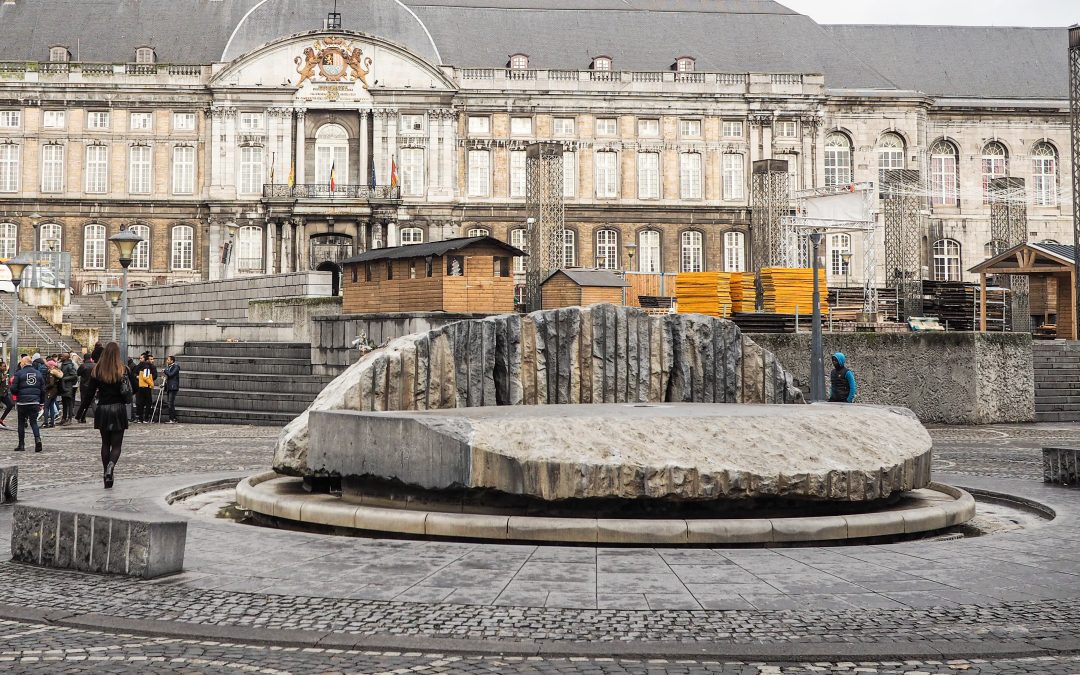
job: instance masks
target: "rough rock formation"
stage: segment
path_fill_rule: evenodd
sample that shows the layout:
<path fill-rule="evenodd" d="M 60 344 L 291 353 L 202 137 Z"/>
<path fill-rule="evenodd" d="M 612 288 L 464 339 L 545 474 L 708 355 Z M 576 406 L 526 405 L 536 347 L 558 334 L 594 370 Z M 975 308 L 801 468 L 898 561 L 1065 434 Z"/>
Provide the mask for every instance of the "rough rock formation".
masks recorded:
<path fill-rule="evenodd" d="M 345 371 L 321 392 L 307 411 L 288 424 L 280 436 L 274 460 L 275 470 L 292 475 L 308 475 L 308 413 L 313 410 L 423 410 L 503 405 L 581 403 L 660 402 L 785 403 L 803 401 L 787 370 L 729 321 L 693 314 L 652 317 L 637 309 L 608 305 L 594 305 L 462 321 L 425 333 L 404 336 L 369 354 Z"/>
<path fill-rule="evenodd" d="M 864 502 L 929 485 L 932 439 L 914 415 L 907 409 L 856 405 L 767 406 L 672 403 L 523 406 L 387 412 L 315 412 L 311 417 L 310 468 L 317 473 L 388 478 L 425 489 L 478 488 L 548 500 L 601 498 L 703 500 L 735 500 L 768 497 Z"/>

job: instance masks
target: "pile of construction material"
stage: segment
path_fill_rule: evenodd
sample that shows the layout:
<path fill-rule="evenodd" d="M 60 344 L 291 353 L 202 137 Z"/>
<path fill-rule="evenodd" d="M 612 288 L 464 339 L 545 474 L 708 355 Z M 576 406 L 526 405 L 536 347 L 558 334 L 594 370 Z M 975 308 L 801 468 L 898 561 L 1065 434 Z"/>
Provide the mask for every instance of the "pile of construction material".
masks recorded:
<path fill-rule="evenodd" d="M 768 313 L 808 315 L 812 313 L 813 301 L 813 271 L 809 268 L 761 268 L 761 276 L 764 311 Z M 821 309 L 822 314 L 828 313 L 827 287 L 825 271 L 821 269 L 818 274 Z"/>
<path fill-rule="evenodd" d="M 732 272 L 730 284 L 733 313 L 754 312 L 756 308 L 756 299 L 755 276 L 752 272 Z"/>
<path fill-rule="evenodd" d="M 696 272 L 694 273 L 681 273 L 676 276 L 676 299 L 679 313 L 695 313 L 718 317 L 727 317 L 732 313 L 731 274 L 719 272 Z"/>

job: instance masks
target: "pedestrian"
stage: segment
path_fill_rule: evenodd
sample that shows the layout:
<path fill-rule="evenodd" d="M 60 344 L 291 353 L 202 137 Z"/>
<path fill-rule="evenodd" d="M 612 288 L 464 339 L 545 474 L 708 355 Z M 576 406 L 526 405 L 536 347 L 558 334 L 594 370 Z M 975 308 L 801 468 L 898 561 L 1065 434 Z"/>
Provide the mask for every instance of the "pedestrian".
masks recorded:
<path fill-rule="evenodd" d="M 829 402 L 839 402 L 850 403 L 854 401 L 857 391 L 856 381 L 853 371 L 847 367 L 845 355 L 841 352 L 837 352 L 832 355 L 832 360 L 834 367 L 830 375 L 831 383 Z"/>
<path fill-rule="evenodd" d="M 95 362 L 91 357 L 91 355 L 87 355 L 83 362 L 78 366 L 77 373 L 79 380 L 79 398 L 80 404 L 88 399 L 88 391 L 91 374 Z M 81 416 L 76 416 L 78 423 L 86 423 L 85 414 Z M 90 403 L 91 413 L 93 406 L 92 399 Z"/>
<path fill-rule="evenodd" d="M 4 406 L 4 410 L 0 418 L 0 426 L 6 427 L 5 418 L 14 407 L 14 403 L 11 397 L 10 390 L 10 375 L 8 366 L 5 361 L 0 360 L 0 401 Z"/>
<path fill-rule="evenodd" d="M 44 413 L 44 421 L 43 428 L 52 428 L 56 426 L 55 421 L 57 410 L 57 402 L 60 396 L 63 374 L 56 361 L 51 359 L 45 362 L 47 367 L 45 375 L 45 395 L 46 399 Z"/>
<path fill-rule="evenodd" d="M 71 352 L 63 352 L 61 358 L 60 369 L 62 373 L 61 387 L 62 415 L 60 425 L 67 425 L 72 423 L 73 417 L 75 394 L 79 379 L 77 367 L 73 359 L 75 355 Z"/>
<path fill-rule="evenodd" d="M 166 366 L 164 370 L 165 380 L 164 388 L 167 404 L 169 418 L 168 423 L 177 423 L 177 418 L 175 404 L 175 400 L 180 387 L 180 366 L 175 360 L 175 356 L 169 355 L 166 359 Z"/>
<path fill-rule="evenodd" d="M 137 373 L 139 365 L 132 357 L 127 357 L 127 370 L 130 386 L 133 392 L 137 391 L 138 387 L 138 378 Z M 129 409 L 129 419 L 134 423 L 138 423 L 139 421 L 136 413 L 137 409 L 133 399 Z"/>
<path fill-rule="evenodd" d="M 153 356 L 148 352 L 144 352 L 140 363 L 137 368 L 136 411 L 136 417 L 140 423 L 148 423 L 152 421 L 154 387 L 157 379 L 157 371 L 153 361 Z"/>
<path fill-rule="evenodd" d="M 117 343 L 109 342 L 104 348 L 101 357 L 92 370 L 86 397 L 82 402 L 77 416 L 83 419 L 96 393 L 97 400 L 93 426 L 99 431 L 101 439 L 101 456 L 104 488 L 113 488 L 115 467 L 120 457 L 125 431 L 128 427 L 127 406 L 133 398 L 128 373 L 123 363 Z"/>
<path fill-rule="evenodd" d="M 38 369 L 32 365 L 31 357 L 23 357 L 20 361 L 20 366 L 13 379 L 11 386 L 11 393 L 16 403 L 18 414 L 18 445 L 14 451 L 25 451 L 25 431 L 28 424 L 32 430 L 35 440 L 35 452 L 42 452 L 41 436 L 37 420 L 38 413 L 45 399 L 45 383 Z"/>
<path fill-rule="evenodd" d="M 98 342 L 97 340 L 91 353 L 91 358 L 95 364 L 100 360 L 101 355 L 104 350 L 104 348 L 99 340 Z"/>

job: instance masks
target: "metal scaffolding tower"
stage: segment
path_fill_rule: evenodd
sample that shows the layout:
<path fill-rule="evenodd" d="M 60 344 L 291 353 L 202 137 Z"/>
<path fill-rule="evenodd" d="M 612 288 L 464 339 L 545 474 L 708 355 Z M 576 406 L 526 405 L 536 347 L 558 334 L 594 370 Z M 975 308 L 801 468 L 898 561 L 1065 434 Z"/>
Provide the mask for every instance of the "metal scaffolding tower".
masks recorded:
<path fill-rule="evenodd" d="M 1080 24 L 1069 27 L 1070 102 L 1071 157 L 1072 177 L 1071 183 L 1073 208 L 1073 242 L 1076 251 L 1080 251 Z M 1072 317 L 1074 328 L 1080 313 L 1080 274 L 1074 275 L 1076 284 L 1073 290 L 1077 305 L 1073 308 Z M 1071 334 L 1077 335 L 1075 327 Z"/>
<path fill-rule="evenodd" d="M 565 238 L 563 190 L 563 148 L 561 144 L 546 142 L 528 144 L 526 152 L 526 201 L 528 217 L 526 231 L 526 251 L 529 255 L 526 261 L 526 304 L 529 312 L 541 309 L 541 283 L 550 272 L 564 267 Z"/>
<path fill-rule="evenodd" d="M 788 162 L 784 160 L 767 159 L 753 162 L 752 167 L 751 198 L 752 247 L 752 268 L 756 275 L 762 268 L 787 266 L 791 264 L 789 257 L 789 242 L 785 242 L 785 230 L 783 220 L 790 209 Z"/>
<path fill-rule="evenodd" d="M 991 238 L 993 256 L 1027 241 L 1027 216 L 1024 178 L 1002 177 L 993 179 L 989 182 Z M 1006 324 L 1014 332 L 1030 332 L 1031 328 L 1029 299 L 1030 295 L 1029 277 L 1025 275 L 1006 275 L 1002 278 L 995 278 L 995 284 L 1010 289 L 1010 301 L 1007 306 L 1008 313 Z"/>
<path fill-rule="evenodd" d="M 906 169 L 883 170 L 881 180 L 882 208 L 884 219 L 884 232 L 886 285 L 897 290 L 897 300 L 903 304 L 905 318 L 923 315 L 923 301 L 921 267 L 921 229 L 922 194 L 919 171 Z"/>

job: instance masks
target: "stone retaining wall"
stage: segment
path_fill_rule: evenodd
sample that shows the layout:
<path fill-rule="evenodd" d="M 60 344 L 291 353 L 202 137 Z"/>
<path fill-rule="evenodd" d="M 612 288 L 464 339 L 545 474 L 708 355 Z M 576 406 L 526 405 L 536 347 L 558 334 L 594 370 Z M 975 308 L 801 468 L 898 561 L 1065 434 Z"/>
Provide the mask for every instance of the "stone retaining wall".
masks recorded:
<path fill-rule="evenodd" d="M 331 295 L 332 274 L 328 272 L 301 272 L 238 278 L 189 284 L 177 284 L 138 289 L 129 292 L 129 320 L 155 321 L 216 320 L 248 320 L 249 301 L 288 297 L 323 297 Z"/>

